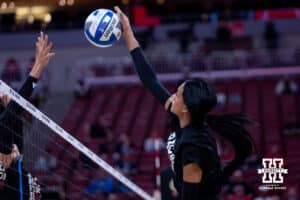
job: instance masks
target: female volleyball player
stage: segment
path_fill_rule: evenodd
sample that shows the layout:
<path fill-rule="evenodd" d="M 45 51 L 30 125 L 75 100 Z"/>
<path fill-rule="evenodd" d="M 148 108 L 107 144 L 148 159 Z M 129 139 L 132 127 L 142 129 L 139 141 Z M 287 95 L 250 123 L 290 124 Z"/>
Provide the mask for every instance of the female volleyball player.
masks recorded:
<path fill-rule="evenodd" d="M 6 96 L 2 96 L 2 101 L 5 107 L 4 111 L 0 114 L 0 165 L 6 169 L 5 188 L 5 195 L 0 199 L 35 199 L 32 197 L 34 188 L 32 188 L 34 181 L 32 177 L 23 170 L 22 163 L 23 139 L 23 124 L 20 118 L 23 110 L 18 104 L 13 101 L 10 101 Z M 33 90 L 45 67 L 49 62 L 49 60 L 55 55 L 51 51 L 52 43 L 48 41 L 48 36 L 41 33 L 36 44 L 35 63 L 29 75 L 19 91 L 19 94 L 23 97 L 28 100 Z"/>
<path fill-rule="evenodd" d="M 135 65 L 136 70 L 143 84 L 178 121 L 172 127 L 174 131 L 169 137 L 167 147 L 168 152 L 174 174 L 174 182 L 182 200 L 211 200 L 218 199 L 222 183 L 237 167 L 241 165 L 249 154 L 251 154 L 253 147 L 252 138 L 243 126 L 251 122 L 243 114 L 226 114 L 219 116 L 207 115 L 217 104 L 216 94 L 211 85 L 203 79 L 188 80 L 178 87 L 177 92 L 171 95 L 158 81 L 153 71 L 133 33 L 128 19 L 117 6 L 114 10 L 119 14 L 123 29 L 123 35 Z M 215 140 L 213 136 L 213 130 L 231 141 L 235 150 L 235 159 L 222 170 L 220 161 Z"/>

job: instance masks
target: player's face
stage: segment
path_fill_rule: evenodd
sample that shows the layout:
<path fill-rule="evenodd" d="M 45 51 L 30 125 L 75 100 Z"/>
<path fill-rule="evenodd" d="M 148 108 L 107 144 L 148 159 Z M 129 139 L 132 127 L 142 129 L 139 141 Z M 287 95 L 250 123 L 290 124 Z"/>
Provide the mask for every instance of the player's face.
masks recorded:
<path fill-rule="evenodd" d="M 171 98 L 172 102 L 171 112 L 175 114 L 179 117 L 183 115 L 183 114 L 187 112 L 187 110 L 186 106 L 184 102 L 183 95 L 184 87 L 184 83 L 178 87 L 177 92 L 173 94 Z"/>

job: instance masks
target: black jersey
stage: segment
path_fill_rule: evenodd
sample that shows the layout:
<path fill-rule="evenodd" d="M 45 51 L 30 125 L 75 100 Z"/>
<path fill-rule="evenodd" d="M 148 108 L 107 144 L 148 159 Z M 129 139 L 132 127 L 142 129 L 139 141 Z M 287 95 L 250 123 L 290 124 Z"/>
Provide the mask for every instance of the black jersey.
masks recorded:
<path fill-rule="evenodd" d="M 180 194 L 183 182 L 183 167 L 190 163 L 197 163 L 201 168 L 203 172 L 201 183 L 199 183 L 199 186 L 201 193 L 199 197 L 202 199 L 212 200 L 218 198 L 217 194 L 219 194 L 221 187 L 221 171 L 220 160 L 217 152 L 217 148 L 215 140 L 212 135 L 212 131 L 210 129 L 207 124 L 204 123 L 202 127 L 194 127 L 191 125 L 181 128 L 174 132 L 170 134 L 167 144 L 167 149 L 169 157 L 174 174 L 174 180 L 175 186 Z"/>
<path fill-rule="evenodd" d="M 37 200 L 41 199 L 40 185 L 39 184 L 37 180 L 38 179 L 34 177 L 24 169 L 22 163 L 20 165 L 17 161 L 16 163 L 12 163 L 10 167 L 6 170 L 6 176 L 4 188 L 2 196 L 0 199 L 15 200 L 21 200 L 20 195 L 22 195 L 22 199 L 25 200 Z M 20 186 L 20 183 L 22 183 L 22 186 Z M 19 177 L 21 176 L 22 178 Z"/>
<path fill-rule="evenodd" d="M 22 124 L 23 124 L 20 116 L 23 110 L 23 108 L 13 101 L 11 101 L 0 115 L 0 153 L 9 154 L 11 153 L 12 149 L 12 144 L 16 144 L 18 147 L 21 154 L 23 150 L 23 137 Z M 25 81 L 20 90 L 19 89 L 19 94 L 23 97 L 28 100 L 33 90 L 36 85 L 37 79 L 33 77 L 29 76 Z"/>
<path fill-rule="evenodd" d="M 199 184 L 200 191 L 199 199 L 208 200 L 213 200 L 218 198 L 221 186 L 221 168 L 215 140 L 212 135 L 212 131 L 209 129 L 208 125 L 204 123 L 201 127 L 195 127 L 191 125 L 180 129 L 177 117 L 171 117 L 171 127 L 174 131 L 169 137 L 167 144 L 167 148 L 174 174 L 175 185 L 179 193 L 182 194 L 183 176 L 183 168 L 186 164 L 193 163 L 198 163 L 203 172 L 202 180 Z M 171 95 L 158 80 L 151 66 L 140 47 L 134 49 L 130 52 L 134 62 L 136 70 L 143 84 L 162 105 L 164 105 Z"/>
<path fill-rule="evenodd" d="M 23 108 L 15 102 L 11 101 L 3 110 L 0 115 L 0 153 L 6 154 L 10 154 L 12 151 L 13 144 L 16 144 L 18 148 L 21 155 L 23 151 L 23 123 L 20 116 L 23 111 Z M 5 199 L 14 200 L 20 199 L 20 188 L 22 188 L 23 199 L 36 199 L 33 197 L 33 193 L 29 193 L 32 189 L 33 178 L 23 169 L 21 161 L 18 167 L 19 163 L 12 163 L 8 169 L 4 169 L 0 160 L 0 181 L 5 183 L 4 186 L 4 193 L 1 193 L 0 200 Z M 36 85 L 37 79 L 33 77 L 29 76 L 24 83 L 19 91 L 19 94 L 28 100 L 33 90 Z M 21 180 L 23 187 L 20 187 Z M 21 175 L 22 181 L 20 178 Z"/>

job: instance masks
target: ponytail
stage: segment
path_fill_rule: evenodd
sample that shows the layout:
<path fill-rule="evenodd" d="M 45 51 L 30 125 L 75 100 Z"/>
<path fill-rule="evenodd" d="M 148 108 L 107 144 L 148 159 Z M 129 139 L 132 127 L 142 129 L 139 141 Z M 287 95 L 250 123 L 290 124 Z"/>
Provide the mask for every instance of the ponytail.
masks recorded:
<path fill-rule="evenodd" d="M 227 113 L 219 116 L 213 115 L 207 115 L 217 104 L 217 97 L 215 92 L 213 88 L 209 83 L 202 79 L 193 79 L 185 82 L 184 87 L 183 96 L 184 102 L 188 109 L 190 114 L 192 123 L 198 126 L 202 124 L 204 120 L 207 122 L 211 129 L 230 141 L 232 144 L 235 152 L 235 156 L 233 160 L 223 169 L 223 181 L 227 180 L 234 170 L 238 168 L 253 151 L 253 147 L 254 147 L 252 138 L 244 126 L 252 123 L 252 121 L 242 114 L 232 113 Z"/>
<path fill-rule="evenodd" d="M 253 124 L 253 122 L 243 114 L 235 113 L 227 113 L 222 115 L 216 116 L 218 115 L 207 115 L 207 122 L 211 129 L 222 136 L 227 139 L 232 143 L 235 153 L 235 157 L 228 165 L 224 167 L 222 176 L 223 182 L 227 180 L 230 176 L 245 160 L 253 151 L 254 144 L 253 139 L 249 133 L 244 126 L 246 125 Z"/>

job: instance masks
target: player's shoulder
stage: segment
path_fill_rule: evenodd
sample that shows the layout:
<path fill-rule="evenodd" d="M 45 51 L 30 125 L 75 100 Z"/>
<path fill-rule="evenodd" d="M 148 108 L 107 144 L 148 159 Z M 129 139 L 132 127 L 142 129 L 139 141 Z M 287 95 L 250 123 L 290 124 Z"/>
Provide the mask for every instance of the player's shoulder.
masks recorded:
<path fill-rule="evenodd" d="M 207 149 L 213 151 L 214 151 L 215 147 L 214 142 L 215 144 L 211 131 L 207 125 L 204 125 L 200 127 L 193 126 L 193 124 L 181 129 L 180 139 L 179 137 L 176 147 L 177 150 L 189 147 L 192 147 L 198 149 Z"/>

